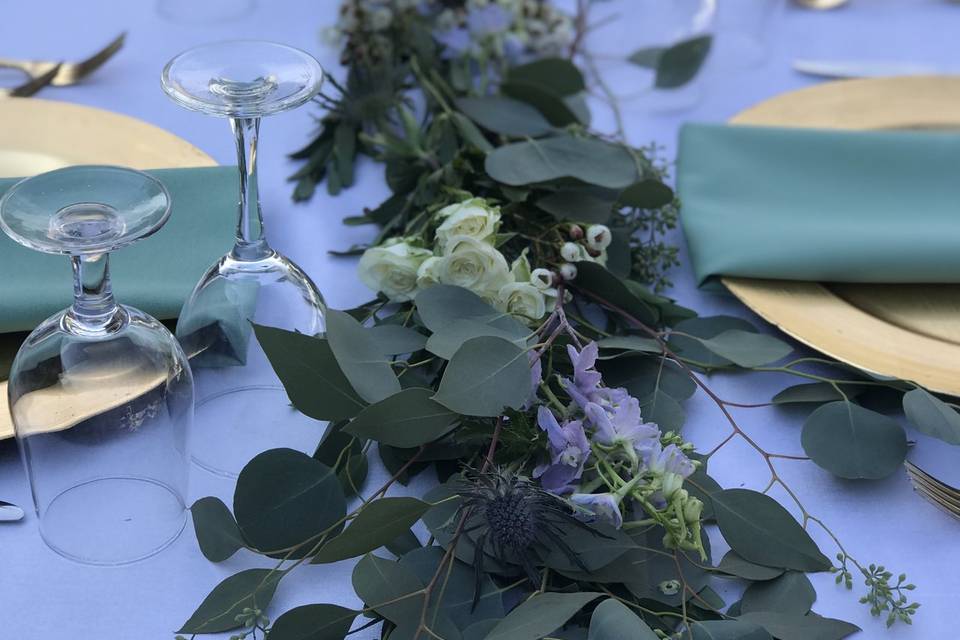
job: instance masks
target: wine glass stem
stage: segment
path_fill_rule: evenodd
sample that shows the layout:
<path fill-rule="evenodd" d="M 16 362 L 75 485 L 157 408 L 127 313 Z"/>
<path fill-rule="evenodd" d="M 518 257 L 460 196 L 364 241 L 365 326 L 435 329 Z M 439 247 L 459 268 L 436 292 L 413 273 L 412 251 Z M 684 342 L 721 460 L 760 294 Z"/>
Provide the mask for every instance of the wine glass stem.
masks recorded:
<path fill-rule="evenodd" d="M 71 330 L 76 333 L 87 334 L 100 334 L 114 330 L 122 325 L 121 310 L 112 293 L 109 271 L 109 253 L 93 254 L 94 255 L 71 256 L 74 279 L 74 300 L 66 315 Z"/>
<path fill-rule="evenodd" d="M 266 241 L 258 193 L 257 162 L 257 149 L 260 118 L 230 118 L 230 124 L 235 136 L 240 187 L 239 214 L 236 241 L 232 254 L 235 259 L 248 261 L 261 259 L 270 255 L 271 250 Z"/>

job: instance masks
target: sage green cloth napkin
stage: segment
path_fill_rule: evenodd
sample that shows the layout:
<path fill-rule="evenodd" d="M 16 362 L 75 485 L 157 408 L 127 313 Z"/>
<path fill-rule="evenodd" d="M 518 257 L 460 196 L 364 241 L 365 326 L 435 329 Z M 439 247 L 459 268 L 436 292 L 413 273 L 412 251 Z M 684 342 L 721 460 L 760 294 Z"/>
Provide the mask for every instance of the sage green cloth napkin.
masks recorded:
<path fill-rule="evenodd" d="M 886 131 L 848 131 L 693 124 L 685 126 L 680 133 L 677 180 L 684 227 L 697 280 L 720 275 L 794 280 L 896 283 L 960 283 L 960 134 L 949 132 Z"/>
<path fill-rule="evenodd" d="M 171 218 L 159 232 L 134 244 L 122 248 L 111 254 L 110 263 L 113 290 L 118 301 L 141 309 L 160 319 L 176 318 L 182 304 L 207 268 L 231 248 L 235 235 L 238 185 L 236 167 L 203 167 L 154 170 L 148 172 L 160 179 L 170 192 L 172 204 Z M 67 257 L 40 253 L 21 246 L 0 232 L 0 333 L 31 330 L 42 320 L 69 305 L 72 298 L 72 278 L 70 262 Z M 0 195 L 15 183 L 17 179 L 0 179 Z"/>

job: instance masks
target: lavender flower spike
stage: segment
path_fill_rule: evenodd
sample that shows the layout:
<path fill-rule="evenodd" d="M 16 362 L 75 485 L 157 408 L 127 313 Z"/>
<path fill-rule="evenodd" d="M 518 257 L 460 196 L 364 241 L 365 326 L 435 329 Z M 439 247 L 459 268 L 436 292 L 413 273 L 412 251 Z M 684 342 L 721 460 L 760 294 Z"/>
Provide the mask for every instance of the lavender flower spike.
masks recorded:
<path fill-rule="evenodd" d="M 617 496 L 611 493 L 594 494 L 574 493 L 569 498 L 570 502 L 590 513 L 594 516 L 596 520 L 606 522 L 618 529 L 623 525 L 623 518 L 621 513 L 619 504 L 620 500 Z"/>
<path fill-rule="evenodd" d="M 590 454 L 590 443 L 586 436 L 581 422 L 577 420 L 567 422 L 561 426 L 551 411 L 541 405 L 538 409 L 538 426 L 547 433 L 551 458 L 551 465 L 541 465 L 534 470 L 534 477 L 538 477 L 544 489 L 556 493 L 564 493 L 570 484 L 581 476 L 587 459 Z"/>

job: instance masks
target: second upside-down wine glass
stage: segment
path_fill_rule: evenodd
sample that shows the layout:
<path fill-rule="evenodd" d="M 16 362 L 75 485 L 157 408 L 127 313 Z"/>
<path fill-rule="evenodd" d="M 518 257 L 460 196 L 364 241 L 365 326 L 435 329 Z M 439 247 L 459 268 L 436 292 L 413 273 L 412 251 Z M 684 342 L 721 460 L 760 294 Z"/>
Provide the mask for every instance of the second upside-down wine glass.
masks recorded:
<path fill-rule="evenodd" d="M 192 110 L 228 119 L 235 139 L 239 176 L 238 228 L 234 247 L 205 273 L 182 309 L 176 332 L 192 362 L 198 399 L 196 426 L 192 441 L 193 461 L 211 472 L 233 478 L 252 457 L 267 449 L 282 446 L 308 451 L 315 447 L 323 432 L 323 425 L 295 411 L 252 332 L 252 322 L 313 335 L 324 331 L 324 302 L 315 285 L 300 267 L 270 247 L 265 236 L 258 195 L 257 172 L 257 144 L 261 118 L 302 105 L 318 92 L 324 75 L 319 64 L 310 54 L 284 45 L 258 41 L 237 41 L 205 45 L 183 52 L 170 61 L 162 72 L 162 88 L 174 102 Z"/>

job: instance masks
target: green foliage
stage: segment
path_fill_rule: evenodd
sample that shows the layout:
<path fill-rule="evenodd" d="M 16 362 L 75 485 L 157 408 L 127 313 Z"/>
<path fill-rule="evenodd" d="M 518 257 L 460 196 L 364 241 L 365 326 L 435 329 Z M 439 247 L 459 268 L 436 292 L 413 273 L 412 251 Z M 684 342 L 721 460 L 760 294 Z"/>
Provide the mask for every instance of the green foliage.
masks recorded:
<path fill-rule="evenodd" d="M 336 359 L 336 363 L 349 381 L 351 386 L 365 401 L 373 403 L 384 399 L 400 390 L 400 383 L 389 362 L 374 338 L 362 325 L 345 312 L 328 309 L 326 315 L 327 340 Z"/>
<path fill-rule="evenodd" d="M 443 375 L 434 400 L 454 412 L 469 416 L 491 417 L 500 415 L 505 408 L 519 408 L 529 399 L 531 391 L 531 378 L 526 352 L 515 345 L 501 338 L 485 336 L 468 340 L 452 357 Z"/>
<path fill-rule="evenodd" d="M 199 634 L 224 632 L 242 626 L 241 620 L 245 609 L 265 609 L 272 599 L 277 586 L 284 573 L 268 569 L 247 569 L 227 578 L 216 586 L 179 630 L 179 633 Z"/>
<path fill-rule="evenodd" d="M 628 59 L 639 66 L 648 67 L 656 71 L 655 86 L 664 89 L 672 89 L 680 87 L 690 82 L 700 70 L 708 55 L 712 45 L 712 36 L 704 35 L 685 40 L 665 48 L 647 48 L 636 51 Z"/>
<path fill-rule="evenodd" d="M 745 591 L 741 600 L 741 613 L 747 613 L 757 611 L 769 611 L 801 615 L 806 615 L 810 610 L 816 598 L 816 592 L 805 574 L 794 571 L 789 571 L 773 579 L 752 584 Z"/>
<path fill-rule="evenodd" d="M 613 599 L 606 599 L 595 608 L 590 621 L 588 640 L 656 640 L 657 636 L 644 621 L 623 604 Z"/>
<path fill-rule="evenodd" d="M 729 489 L 712 494 L 713 503 L 720 531 L 733 550 L 744 559 L 761 565 L 799 571 L 826 571 L 832 566 L 809 535 L 783 507 L 767 495 L 745 489 Z"/>
<path fill-rule="evenodd" d="M 917 387 L 904 395 L 903 400 L 904 411 L 909 421 L 922 432 L 936 438 L 953 445 L 960 445 L 960 414 L 941 400 L 921 388 Z"/>
<path fill-rule="evenodd" d="M 325 544 L 313 557 L 312 563 L 329 563 L 361 555 L 375 550 L 391 542 L 408 530 L 430 508 L 429 504 L 414 498 L 400 497 L 380 498 L 370 502 L 344 531 Z"/>
<path fill-rule="evenodd" d="M 234 511 L 241 534 L 250 547 L 263 551 L 291 557 L 303 557 L 309 550 L 308 541 L 312 541 L 338 524 L 346 514 L 346 502 L 339 482 L 333 470 L 320 462 L 300 452 L 289 449 L 273 449 L 257 455 L 244 467 L 239 476 L 234 497 Z"/>
<path fill-rule="evenodd" d="M 903 428 L 892 418 L 845 400 L 828 403 L 818 408 L 809 416 L 804 425 L 801 440 L 805 452 L 820 466 L 841 477 L 852 478 L 879 479 L 888 476 L 899 468 L 907 454 L 907 440 Z"/>
<path fill-rule="evenodd" d="M 437 439 L 447 433 L 455 424 L 458 419 L 457 414 L 432 399 L 434 390 L 414 387 L 406 389 L 365 409 L 344 429 L 347 432 L 360 437 L 376 440 L 382 444 L 404 448 L 415 447 Z"/>
<path fill-rule="evenodd" d="M 538 640 L 554 631 L 565 623 L 586 605 L 603 594 L 597 593 L 551 593 L 536 594 L 514 609 L 490 631 L 485 640 Z"/>
<path fill-rule="evenodd" d="M 805 615 L 795 613 L 763 611 L 746 613 L 741 616 L 740 620 L 757 624 L 763 627 L 779 640 L 840 640 L 860 631 L 859 627 L 850 623 L 834 619 L 822 617 L 812 613 Z"/>
<path fill-rule="evenodd" d="M 507 185 L 518 186 L 545 182 L 562 178 L 574 178 L 586 183 L 612 189 L 622 189 L 635 182 L 638 176 L 636 167 L 629 153 L 622 147 L 593 138 L 579 138 L 563 135 L 543 139 L 512 143 L 497 148 L 486 157 L 485 170 L 492 179 Z"/>
<path fill-rule="evenodd" d="M 745 560 L 733 551 L 729 551 L 723 557 L 717 567 L 718 570 L 726 574 L 753 581 L 765 581 L 772 580 L 784 574 L 783 569 L 759 565 Z"/>
<path fill-rule="evenodd" d="M 220 562 L 229 558 L 245 545 L 236 522 L 226 505 L 216 497 L 205 497 L 195 502 L 191 508 L 193 524 L 201 551 L 206 558 L 212 562 Z"/>
<path fill-rule="evenodd" d="M 341 640 L 346 636 L 355 618 L 361 612 L 332 604 L 312 604 L 294 608 L 281 615 L 274 623 L 270 630 L 270 640 Z"/>

